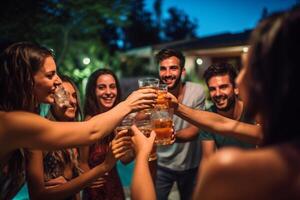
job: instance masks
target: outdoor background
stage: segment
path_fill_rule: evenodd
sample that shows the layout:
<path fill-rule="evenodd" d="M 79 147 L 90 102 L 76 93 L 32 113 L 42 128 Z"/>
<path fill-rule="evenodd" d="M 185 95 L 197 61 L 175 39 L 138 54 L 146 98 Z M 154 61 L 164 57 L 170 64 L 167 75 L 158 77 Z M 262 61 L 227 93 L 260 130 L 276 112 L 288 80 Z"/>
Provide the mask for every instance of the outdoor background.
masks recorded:
<path fill-rule="evenodd" d="M 246 46 L 240 46 L 239 52 L 225 51 L 216 56 L 217 51 L 213 52 L 210 48 L 223 47 L 229 36 L 240 39 L 239 33 L 246 36 L 239 45 L 247 45 L 248 35 L 260 20 L 275 12 L 285 10 L 300 4 L 300 0 L 184 0 L 57 0 L 11 0 L 0 2 L 0 43 L 1 51 L 13 42 L 22 41 L 29 41 L 36 42 L 52 50 L 60 73 L 70 76 L 75 81 L 83 97 L 85 85 L 90 74 L 98 68 L 108 68 L 114 71 L 120 80 L 124 97 L 137 87 L 137 78 L 145 76 L 157 76 L 158 69 L 153 59 L 154 53 L 160 48 L 180 44 L 181 49 L 187 50 L 189 45 L 199 42 L 202 52 L 195 49 L 183 52 L 191 56 L 192 62 L 188 62 L 196 69 L 189 70 L 185 79 L 201 83 L 202 79 L 198 72 L 202 70 L 200 65 L 213 55 L 211 62 L 221 61 L 225 58 L 234 63 L 240 64 L 242 54 Z M 126 167 L 118 165 L 122 181 L 127 190 L 131 180 L 131 172 L 133 165 Z M 20 196 L 15 199 L 27 199 L 25 187 Z M 145 56 L 141 56 L 148 49 L 152 50 Z M 203 60 L 196 57 L 202 55 Z"/>
<path fill-rule="evenodd" d="M 259 20 L 276 11 L 283 10 L 299 4 L 300 0 L 246 0 L 242 1 L 228 0 L 219 1 L 215 0 L 144 0 L 42 0 L 12 0 L 0 2 L 0 37 L 1 49 L 11 42 L 20 41 L 30 41 L 37 42 L 53 50 L 58 68 L 61 73 L 71 76 L 79 86 L 81 92 L 83 92 L 87 78 L 93 71 L 99 68 L 110 68 L 122 79 L 126 80 L 123 86 L 126 95 L 132 86 L 126 86 L 135 84 L 136 79 L 130 79 L 130 77 L 151 76 L 157 76 L 157 68 L 153 67 L 154 63 L 148 59 L 125 54 L 129 50 L 151 45 L 164 44 L 171 42 L 196 38 L 224 32 L 236 32 L 254 28 Z M 186 79 L 199 82 L 202 78 L 189 73 Z"/>

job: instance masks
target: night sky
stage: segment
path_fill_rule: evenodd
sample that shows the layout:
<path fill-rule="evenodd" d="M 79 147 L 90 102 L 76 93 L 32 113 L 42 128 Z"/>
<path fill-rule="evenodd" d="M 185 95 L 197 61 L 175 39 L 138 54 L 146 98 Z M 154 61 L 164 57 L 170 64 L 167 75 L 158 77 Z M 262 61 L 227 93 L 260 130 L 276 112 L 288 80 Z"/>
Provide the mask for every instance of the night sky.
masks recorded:
<path fill-rule="evenodd" d="M 241 32 L 246 29 L 250 29 L 253 28 L 261 17 L 263 8 L 266 7 L 269 13 L 276 11 L 285 10 L 292 7 L 298 0 L 163 0 L 163 15 L 166 16 L 167 14 L 167 9 L 170 7 L 176 7 L 185 11 L 186 15 L 187 13 L 191 19 L 196 18 L 198 21 L 198 26 L 197 33 L 199 37 L 203 36 L 227 32 L 233 32 L 231 33 Z M 146 4 L 146 9 L 152 11 L 153 4 L 154 0 L 145 0 Z"/>

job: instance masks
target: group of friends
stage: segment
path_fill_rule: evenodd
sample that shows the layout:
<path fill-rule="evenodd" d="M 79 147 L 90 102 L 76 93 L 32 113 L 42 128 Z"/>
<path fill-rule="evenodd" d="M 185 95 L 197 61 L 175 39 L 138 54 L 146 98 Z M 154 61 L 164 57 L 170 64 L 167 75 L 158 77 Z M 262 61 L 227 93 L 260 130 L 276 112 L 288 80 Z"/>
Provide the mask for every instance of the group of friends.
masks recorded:
<path fill-rule="evenodd" d="M 26 179 L 31 199 L 79 199 L 78 191 L 83 190 L 83 199 L 125 199 L 116 165 L 117 159 L 126 164 L 135 159 L 131 190 L 131 199 L 167 199 L 174 182 L 176 182 L 181 199 L 300 199 L 300 190 L 299 129 L 296 115 L 300 109 L 296 99 L 300 61 L 297 50 L 300 45 L 300 8 L 295 8 L 287 12 L 275 14 L 261 21 L 251 34 L 249 52 L 240 72 L 233 66 L 227 63 L 212 64 L 203 74 L 213 106 L 205 108 L 205 93 L 202 86 L 195 83 L 182 81 L 185 71 L 185 59 L 182 53 L 174 49 L 163 49 L 156 54 L 160 81 L 168 85 L 169 106 L 173 109 L 175 114 L 173 118 L 175 137 L 173 145 L 157 146 L 157 160 L 154 165 L 156 175 L 151 174 L 148 158 L 154 143 L 156 132 L 152 131 L 150 137 L 145 137 L 134 124 L 131 128 L 134 136 L 129 136 L 126 129 L 115 134 L 113 130 L 128 114 L 151 108 L 155 105 L 157 95 L 155 90 L 150 88 L 135 90 L 122 102 L 119 82 L 114 73 L 107 69 L 99 69 L 90 76 L 87 83 L 83 114 L 81 114 L 78 90 L 70 78 L 57 74 L 55 61 L 51 51 L 36 44 L 25 42 L 12 44 L 1 53 L 0 74 L 1 95 L 0 104 L 0 185 L 1 199 L 11 199 L 18 191 Z M 57 88 L 62 85 L 69 95 L 69 106 L 61 107 L 55 104 L 54 94 Z M 52 104 L 46 118 L 38 116 L 40 103 Z"/>

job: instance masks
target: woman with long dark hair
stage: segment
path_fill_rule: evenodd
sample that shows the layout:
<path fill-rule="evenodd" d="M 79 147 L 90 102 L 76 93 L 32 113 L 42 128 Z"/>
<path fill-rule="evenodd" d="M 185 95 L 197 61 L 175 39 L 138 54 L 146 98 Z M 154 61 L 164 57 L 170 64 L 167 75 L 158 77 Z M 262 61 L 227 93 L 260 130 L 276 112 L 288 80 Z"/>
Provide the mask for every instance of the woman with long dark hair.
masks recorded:
<path fill-rule="evenodd" d="M 98 114 L 109 111 L 111 109 L 120 102 L 121 96 L 121 91 L 118 79 L 112 71 L 108 69 L 99 69 L 90 75 L 87 83 L 84 108 L 85 119 L 88 120 L 92 117 Z M 125 199 L 123 188 L 115 165 L 111 170 L 101 177 L 89 187 L 83 191 L 83 199 L 96 200 L 102 199 L 121 200 Z M 80 165 L 83 170 L 89 170 L 90 167 L 93 167 L 103 162 L 108 152 L 108 147 L 110 143 L 114 138 L 116 134 L 112 133 L 108 135 L 94 144 L 81 148 L 80 155 Z M 124 163 L 130 162 L 133 158 L 133 156 L 126 156 L 120 159 Z M 129 148 L 127 155 L 130 155 L 130 150 Z M 126 136 L 130 139 L 130 137 Z"/>
<path fill-rule="evenodd" d="M 0 189 L 1 199 L 10 199 L 17 192 L 24 181 L 24 159 L 23 152 L 18 148 L 38 148 L 43 150 L 74 146 L 92 143 L 110 133 L 113 129 L 128 113 L 145 108 L 151 107 L 154 102 L 155 95 L 153 90 L 141 90 L 133 92 L 126 100 L 120 103 L 108 112 L 94 117 L 90 120 L 86 122 L 52 122 L 37 115 L 32 113 L 37 113 L 40 103 L 54 103 L 53 95 L 57 87 L 61 82 L 56 72 L 56 66 L 52 53 L 47 49 L 36 44 L 25 42 L 12 44 L 1 54 L 0 63 L 0 92 L 1 96 L 0 101 L 0 162 Z"/>

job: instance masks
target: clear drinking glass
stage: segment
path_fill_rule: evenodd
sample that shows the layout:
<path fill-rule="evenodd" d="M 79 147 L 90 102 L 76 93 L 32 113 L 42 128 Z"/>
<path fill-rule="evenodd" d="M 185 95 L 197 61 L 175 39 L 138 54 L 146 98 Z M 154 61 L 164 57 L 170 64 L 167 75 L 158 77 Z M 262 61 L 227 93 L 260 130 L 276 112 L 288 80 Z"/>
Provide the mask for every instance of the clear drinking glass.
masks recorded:
<path fill-rule="evenodd" d="M 150 77 L 148 77 L 144 78 L 138 79 L 138 84 L 140 89 L 146 88 L 150 88 L 158 90 L 159 84 L 159 79 Z M 142 112 L 147 113 L 145 114 L 150 115 L 152 110 L 153 109 L 145 109 L 140 112 Z"/>
<path fill-rule="evenodd" d="M 151 118 L 152 129 L 156 132 L 156 136 L 155 143 L 158 145 L 167 145 L 172 144 L 173 134 L 174 134 L 172 124 L 173 126 L 173 119 L 172 121 L 173 116 L 173 112 L 169 109 L 163 109 L 159 108 L 161 109 L 155 109 L 152 111 Z"/>
<path fill-rule="evenodd" d="M 150 132 L 151 134 L 152 128 L 151 121 L 146 119 L 147 120 L 140 120 L 136 121 L 136 125 L 141 132 L 147 137 L 150 137 Z M 150 154 L 149 157 L 148 161 L 156 160 L 157 159 L 156 148 L 156 144 L 153 144 L 153 146 Z"/>
<path fill-rule="evenodd" d="M 115 137 L 120 131 L 125 130 L 129 131 L 126 133 L 128 134 L 124 134 L 124 136 L 133 136 L 132 129 L 131 131 L 131 126 L 132 126 L 134 122 L 134 117 L 133 119 L 131 115 L 127 115 L 129 116 L 126 116 L 114 130 Z M 123 157 L 127 158 L 130 157 L 128 158 L 134 157 L 134 151 L 132 148 L 128 153 L 123 156 Z"/>
<path fill-rule="evenodd" d="M 144 78 L 138 79 L 139 88 L 150 88 L 157 89 L 159 85 L 159 79 L 150 77 L 148 77 Z"/>
<path fill-rule="evenodd" d="M 62 108 L 65 107 L 70 107 L 70 96 L 69 92 L 66 91 L 63 86 L 60 85 L 56 90 L 54 96 L 55 103 L 60 107 Z"/>
<path fill-rule="evenodd" d="M 160 83 L 158 87 L 157 94 L 157 103 L 155 107 L 158 108 L 166 109 L 169 108 L 168 99 L 167 100 L 168 85 L 163 83 Z"/>
<path fill-rule="evenodd" d="M 125 135 L 132 136 L 133 134 L 131 130 L 131 126 L 133 125 L 134 121 L 134 119 L 130 117 L 125 117 L 115 129 L 114 131 L 116 136 L 116 134 L 119 134 L 117 133 L 123 130 L 128 130 L 128 133 Z"/>

